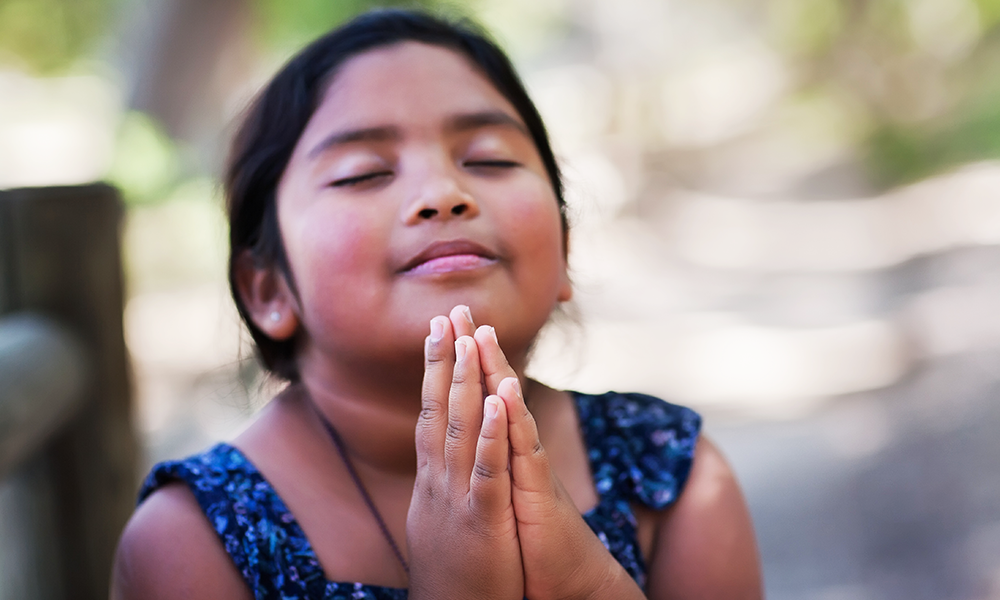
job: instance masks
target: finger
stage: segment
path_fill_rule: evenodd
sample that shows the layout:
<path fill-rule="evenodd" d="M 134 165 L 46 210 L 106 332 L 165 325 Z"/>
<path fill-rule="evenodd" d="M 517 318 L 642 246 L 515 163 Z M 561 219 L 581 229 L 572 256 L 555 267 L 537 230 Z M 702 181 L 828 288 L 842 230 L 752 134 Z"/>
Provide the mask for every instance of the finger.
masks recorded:
<path fill-rule="evenodd" d="M 475 326 L 470 308 L 465 305 L 457 305 L 451 311 L 449 315 L 454 331 L 456 339 L 462 336 L 472 336 L 475 331 Z"/>
<path fill-rule="evenodd" d="M 475 460 L 470 482 L 470 501 L 472 509 L 480 515 L 493 514 L 509 505 L 511 501 L 510 488 L 510 476 L 508 470 L 509 451 L 507 418 L 505 405 L 502 399 L 494 394 L 487 397 L 484 403 L 482 428 L 479 435 Z"/>
<path fill-rule="evenodd" d="M 522 491 L 532 493 L 553 493 L 553 485 L 551 473 L 546 453 L 541 445 L 535 420 L 526 407 L 518 380 L 514 378 L 505 378 L 498 386 L 498 394 L 504 401 L 508 417 L 508 434 L 510 446 L 510 467 L 512 484 Z"/>
<path fill-rule="evenodd" d="M 460 336 L 455 343 L 456 360 L 451 381 L 448 405 L 448 424 L 444 443 L 445 461 L 449 482 L 463 482 L 467 487 L 475 459 L 475 449 L 482 422 L 483 397 L 480 368 L 477 347 L 473 339 L 468 336 Z M 462 492 L 469 491 L 466 486 Z"/>
<path fill-rule="evenodd" d="M 487 392 L 489 394 L 497 394 L 498 385 L 506 378 L 517 377 L 516 373 L 509 364 L 498 342 L 494 327 L 483 325 L 477 329 L 474 336 L 480 353 L 480 360 Z"/>
<path fill-rule="evenodd" d="M 430 323 L 430 333 L 425 340 L 425 369 L 421 397 L 421 410 L 416 429 L 416 445 L 418 470 L 429 466 L 433 470 L 443 469 L 444 465 L 444 443 L 448 421 L 448 401 L 455 360 L 454 347 L 454 335 L 450 320 L 442 315 L 432 319 Z"/>

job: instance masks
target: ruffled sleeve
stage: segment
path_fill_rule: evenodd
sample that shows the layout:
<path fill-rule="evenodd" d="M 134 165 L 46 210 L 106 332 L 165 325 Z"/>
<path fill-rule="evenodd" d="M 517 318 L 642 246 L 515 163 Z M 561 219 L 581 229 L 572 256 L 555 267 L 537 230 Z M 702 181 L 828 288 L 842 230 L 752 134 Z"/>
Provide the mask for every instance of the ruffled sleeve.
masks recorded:
<path fill-rule="evenodd" d="M 144 482 L 139 495 L 139 504 L 160 487 L 172 481 L 184 481 L 190 489 L 256 598 L 318 598 L 331 596 L 323 592 L 327 584 L 319 564 L 301 529 L 281 500 L 252 464 L 237 449 L 225 444 L 220 444 L 205 452 L 180 461 L 170 461 L 156 465 Z"/>
<path fill-rule="evenodd" d="M 622 494 L 653 509 L 662 509 L 676 500 L 681 492 L 690 472 L 695 446 L 701 425 L 701 417 L 691 409 L 666 402 L 658 398 L 642 394 L 610 392 L 599 396 L 577 395 L 577 402 L 581 425 L 598 494 Z"/>

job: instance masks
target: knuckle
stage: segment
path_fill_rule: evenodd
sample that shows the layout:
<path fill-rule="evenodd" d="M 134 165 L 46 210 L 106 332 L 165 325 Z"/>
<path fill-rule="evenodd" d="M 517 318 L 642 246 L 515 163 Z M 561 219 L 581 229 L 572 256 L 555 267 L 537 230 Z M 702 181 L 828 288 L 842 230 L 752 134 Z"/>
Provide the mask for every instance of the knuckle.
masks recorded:
<path fill-rule="evenodd" d="M 482 431 L 479 434 L 480 439 L 486 442 L 491 443 L 496 442 L 502 439 L 502 437 L 498 435 L 498 433 L 494 431 L 490 431 L 489 428 L 484 427 Z"/>
<path fill-rule="evenodd" d="M 452 420 L 448 424 L 446 431 L 446 439 L 453 442 L 462 441 L 467 437 L 469 429 L 466 425 L 460 422 Z"/>
<path fill-rule="evenodd" d="M 519 452 L 514 449 L 514 452 L 517 456 L 530 459 L 533 461 L 547 462 L 547 454 L 540 441 L 536 438 L 531 444 L 530 448 L 526 450 L 522 450 Z"/>
<path fill-rule="evenodd" d="M 420 489 L 420 495 L 422 499 L 430 503 L 436 500 L 438 495 L 437 491 L 434 485 L 424 484 Z"/>
<path fill-rule="evenodd" d="M 411 499 L 411 508 L 417 514 L 421 514 L 425 516 L 429 513 L 433 514 L 433 511 L 441 506 L 441 496 L 440 491 L 433 486 L 427 486 L 422 489 L 416 490 Z"/>
<path fill-rule="evenodd" d="M 536 439 L 530 452 L 532 457 L 541 460 L 547 460 L 547 456 L 545 450 L 540 441 Z"/>
<path fill-rule="evenodd" d="M 421 408 L 418 419 L 418 423 L 421 428 L 426 427 L 428 422 L 436 421 L 442 413 L 442 407 L 437 402 L 425 400 L 424 404 Z"/>
<path fill-rule="evenodd" d="M 461 369 L 456 368 L 453 373 L 452 380 L 452 386 L 463 386 L 469 383 L 471 379 L 470 375 Z"/>
<path fill-rule="evenodd" d="M 501 471 L 492 466 L 479 461 L 474 464 L 472 474 L 474 479 L 482 483 L 487 483 L 495 480 L 499 478 L 501 474 Z"/>
<path fill-rule="evenodd" d="M 442 353 L 432 346 L 430 346 L 425 354 L 425 365 L 428 367 L 440 367 L 445 362 L 445 358 Z"/>

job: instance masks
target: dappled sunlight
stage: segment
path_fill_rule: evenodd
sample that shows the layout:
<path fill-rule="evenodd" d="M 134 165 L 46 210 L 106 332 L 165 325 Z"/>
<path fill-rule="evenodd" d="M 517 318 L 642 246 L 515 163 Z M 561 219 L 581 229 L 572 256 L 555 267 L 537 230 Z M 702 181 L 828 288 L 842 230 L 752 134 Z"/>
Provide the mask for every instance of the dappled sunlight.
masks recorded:
<path fill-rule="evenodd" d="M 671 199 L 676 211 L 670 226 L 680 257 L 704 267 L 772 272 L 850 271 L 886 268 L 925 254 L 976 245 L 994 245 L 1000 242 L 1000 164 L 985 163 L 876 197 L 821 201 L 740 199 L 686 191 L 676 191 Z"/>
<path fill-rule="evenodd" d="M 655 394 L 698 410 L 739 474 L 756 520 L 770 598 L 973 600 L 1000 598 L 1000 474 L 996 469 L 1000 342 L 1000 9 L 994 0 L 616 0 L 478 0 L 461 8 L 481 20 L 510 52 L 546 123 L 565 179 L 574 299 L 540 334 L 528 373 L 553 386 L 591 392 L 613 389 Z M 135 420 L 148 464 L 189 453 L 238 433 L 281 385 L 262 374 L 226 283 L 227 233 L 219 176 L 232 125 L 253 94 L 293 51 L 365 3 L 304 3 L 291 0 L 137 4 L 94 0 L 95 13 L 68 4 L 51 41 L 38 36 L 50 27 L 43 8 L 21 0 L 0 4 L 0 189 L 110 181 L 123 195 L 122 248 L 126 289 L 124 332 L 134 376 Z M 13 13 L 26 20 L 20 28 L 2 20 Z"/>
<path fill-rule="evenodd" d="M 96 75 L 79 75 L 39 79 L 0 67 L 0 188 L 86 183 L 102 178 L 110 165 L 114 153 L 115 131 L 121 104 L 121 92 L 116 83 Z"/>
<path fill-rule="evenodd" d="M 586 321 L 581 336 L 583 347 L 578 354 L 565 352 L 562 342 L 541 341 L 532 366 L 538 376 L 558 386 L 595 392 L 632 387 L 704 409 L 724 409 L 738 414 L 765 417 L 799 416 L 823 398 L 886 386 L 899 379 L 911 365 L 899 330 L 887 321 L 868 321 L 823 328 L 780 329 L 756 326 L 734 314 L 691 314 L 665 320 Z"/>

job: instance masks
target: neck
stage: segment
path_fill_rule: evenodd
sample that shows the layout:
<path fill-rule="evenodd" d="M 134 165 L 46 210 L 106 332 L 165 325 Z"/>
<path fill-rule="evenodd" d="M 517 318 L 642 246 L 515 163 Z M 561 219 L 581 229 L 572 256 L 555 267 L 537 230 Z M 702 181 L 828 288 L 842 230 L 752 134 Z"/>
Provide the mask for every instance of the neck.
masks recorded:
<path fill-rule="evenodd" d="M 415 429 L 421 406 L 423 367 L 421 360 L 395 361 L 382 365 L 332 364 L 328 361 L 300 361 L 301 381 L 287 392 L 296 399 L 312 407 L 314 426 L 322 436 L 328 435 L 318 416 L 322 415 L 339 433 L 350 456 L 361 469 L 370 468 L 399 475 L 412 475 L 416 471 Z M 511 363 L 523 382 L 524 357 Z"/>
<path fill-rule="evenodd" d="M 360 466 L 372 467 L 380 471 L 402 475 L 414 472 L 416 467 L 416 457 L 414 445 L 414 432 L 420 408 L 420 383 L 391 387 L 384 381 L 372 386 L 360 386 L 356 377 L 348 378 L 308 377 L 304 372 L 302 381 L 297 387 L 297 393 L 312 409 L 313 424 L 325 438 L 327 433 L 319 418 L 321 416 L 337 430 L 353 460 Z"/>

